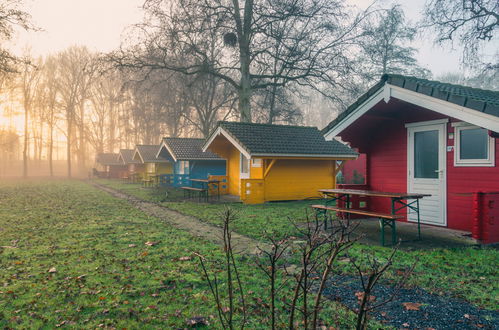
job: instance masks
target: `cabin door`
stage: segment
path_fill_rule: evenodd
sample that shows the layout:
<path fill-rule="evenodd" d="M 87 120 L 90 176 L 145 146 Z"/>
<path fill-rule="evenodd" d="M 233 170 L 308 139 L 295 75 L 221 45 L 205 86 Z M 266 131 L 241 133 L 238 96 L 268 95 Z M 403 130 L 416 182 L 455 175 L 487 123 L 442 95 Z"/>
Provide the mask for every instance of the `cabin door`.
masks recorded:
<path fill-rule="evenodd" d="M 431 196 L 420 199 L 420 218 L 422 223 L 442 226 L 446 226 L 446 132 L 446 124 L 432 122 L 408 124 L 408 160 L 408 182 L 407 186 L 408 192 L 430 194 Z M 417 222 L 417 215 L 414 211 L 409 211 L 408 216 L 408 221 Z"/>

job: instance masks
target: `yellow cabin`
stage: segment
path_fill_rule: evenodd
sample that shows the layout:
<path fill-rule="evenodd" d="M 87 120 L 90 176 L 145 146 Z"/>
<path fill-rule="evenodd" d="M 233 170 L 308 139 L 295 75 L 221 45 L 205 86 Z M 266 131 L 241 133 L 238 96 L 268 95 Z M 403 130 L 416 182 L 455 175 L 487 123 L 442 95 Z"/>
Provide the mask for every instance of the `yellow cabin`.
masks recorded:
<path fill-rule="evenodd" d="M 133 160 L 138 161 L 142 164 L 144 164 L 144 168 L 143 179 L 149 179 L 156 175 L 167 174 L 173 174 L 173 164 L 165 158 L 161 156 L 157 156 L 160 149 L 160 145 L 136 145 L 135 152 L 134 150 Z"/>
<path fill-rule="evenodd" d="M 315 127 L 292 126 L 231 122 L 220 122 L 203 147 L 203 151 L 209 150 L 226 159 L 227 165 L 228 194 L 239 196 L 244 203 L 253 204 L 269 201 L 290 200 L 296 200 L 319 197 L 319 189 L 336 187 L 335 177 L 339 169 L 338 162 L 357 158 L 358 154 L 347 146 L 337 141 L 326 141 L 320 131 Z"/>
<path fill-rule="evenodd" d="M 141 160 L 135 160 L 133 159 L 134 153 L 134 149 L 120 149 L 119 155 L 118 158 L 119 162 L 120 162 L 126 166 L 126 173 L 125 177 L 129 178 L 134 176 L 135 175 L 141 176 L 142 177 L 145 170 L 145 166 L 139 161 Z"/>

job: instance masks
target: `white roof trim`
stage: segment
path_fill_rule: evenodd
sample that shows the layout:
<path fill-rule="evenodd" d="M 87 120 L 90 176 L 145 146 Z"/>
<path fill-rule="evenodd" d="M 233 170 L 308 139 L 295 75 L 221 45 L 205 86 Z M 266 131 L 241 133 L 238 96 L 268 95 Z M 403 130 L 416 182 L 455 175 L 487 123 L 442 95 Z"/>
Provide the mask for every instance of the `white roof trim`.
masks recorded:
<path fill-rule="evenodd" d="M 138 154 L 140 158 L 142 164 L 143 163 L 144 163 L 143 159 L 138 149 L 139 148 L 135 148 L 134 153 L 132 159 L 132 160 L 136 160 L 135 159 L 136 154 Z"/>
<path fill-rule="evenodd" d="M 449 119 L 447 118 L 443 119 L 441 119 L 426 121 L 409 123 L 405 124 L 406 129 L 407 128 L 423 126 L 441 124 L 445 124 L 449 122 Z"/>
<path fill-rule="evenodd" d="M 221 127 L 218 127 L 216 131 L 211 135 L 209 139 L 205 144 L 202 149 L 203 152 L 207 152 L 206 151 L 213 141 L 217 136 L 222 135 L 230 141 L 245 157 L 249 159 L 251 158 L 251 154 L 248 153 L 239 142 L 238 142 L 230 135 L 231 134 Z"/>
<path fill-rule="evenodd" d="M 121 163 L 125 164 L 124 158 L 122 156 L 121 152 L 119 152 L 118 157 L 118 162 L 123 162 Z"/>
<path fill-rule="evenodd" d="M 256 157 L 290 157 L 311 158 L 350 158 L 355 159 L 359 156 L 355 155 L 342 155 L 320 154 L 281 154 L 273 153 L 275 154 L 261 153 L 257 153 L 259 154 L 254 154 L 251 156 Z"/>
<path fill-rule="evenodd" d="M 339 123 L 325 134 L 326 139 L 331 139 L 349 126 L 360 117 L 369 110 L 382 99 L 388 95 L 401 100 L 466 122 L 488 129 L 495 132 L 499 132 L 499 121 L 498 117 L 474 110 L 446 101 L 440 99 L 386 83 L 383 88 L 380 88 L 377 92 L 348 115 Z"/>
<path fill-rule="evenodd" d="M 343 120 L 330 130 L 324 135 L 326 140 L 331 140 L 342 131 L 349 126 L 369 110 L 380 101 L 384 99 L 386 100 L 386 96 L 387 92 L 385 92 L 384 89 L 380 89 L 374 94 L 359 106 L 351 113 L 346 116 Z M 386 83 L 385 86 L 386 89 Z"/>
<path fill-rule="evenodd" d="M 172 151 L 168 145 L 168 144 L 165 143 L 163 139 L 160 145 L 160 146 L 160 147 L 156 155 L 156 158 L 159 158 L 159 156 L 163 148 L 165 148 L 172 158 L 173 158 L 174 162 L 177 162 L 177 159 Z"/>

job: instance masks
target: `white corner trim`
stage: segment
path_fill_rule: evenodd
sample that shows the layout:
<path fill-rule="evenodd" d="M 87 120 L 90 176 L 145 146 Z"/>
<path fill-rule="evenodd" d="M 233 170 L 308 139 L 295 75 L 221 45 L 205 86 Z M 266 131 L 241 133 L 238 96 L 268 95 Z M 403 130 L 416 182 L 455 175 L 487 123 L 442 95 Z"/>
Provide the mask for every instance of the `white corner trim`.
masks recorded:
<path fill-rule="evenodd" d="M 143 163 L 144 163 L 143 159 L 140 153 L 137 148 L 134 151 L 134 153 L 132 159 L 133 160 L 135 160 L 135 156 L 138 154 L 142 164 Z"/>
<path fill-rule="evenodd" d="M 326 133 L 324 136 L 326 140 L 331 140 L 342 131 L 349 126 L 369 110 L 380 101 L 385 98 L 384 89 L 387 88 L 385 84 L 385 87 L 380 89 L 363 103 L 359 106 L 353 111 L 349 114 L 338 124 Z"/>
<path fill-rule="evenodd" d="M 276 153 L 272 154 L 259 153 L 257 154 L 253 154 L 254 157 L 278 157 L 299 158 L 330 158 L 334 159 L 343 158 L 348 158 L 355 159 L 359 157 L 355 155 L 342 155 L 320 154 L 280 154 Z"/>
<path fill-rule="evenodd" d="M 208 147 L 213 141 L 220 133 L 221 127 L 218 127 L 212 134 L 209 138 L 205 143 L 202 148 L 202 151 L 205 152 L 207 151 Z"/>
<path fill-rule="evenodd" d="M 497 132 L 499 132 L 499 118 L 479 111 L 470 109 L 459 105 L 430 96 L 416 92 L 408 90 L 404 88 L 387 84 L 384 88 L 388 87 L 392 90 L 391 95 L 396 98 L 422 107 L 460 120 L 471 123 L 484 128 Z"/>
<path fill-rule="evenodd" d="M 431 125 L 441 124 L 445 124 L 449 122 L 449 119 L 447 118 L 443 119 L 441 119 L 428 121 L 409 123 L 405 124 L 405 126 L 406 128 Z"/>
<path fill-rule="evenodd" d="M 234 139 L 228 132 L 221 127 L 218 127 L 217 129 L 212 135 L 208 141 L 207 141 L 203 147 L 203 152 L 205 152 L 217 136 L 222 135 L 242 153 L 246 158 L 251 159 L 251 155 L 243 148 L 241 144 Z"/>
<path fill-rule="evenodd" d="M 159 158 L 159 156 L 163 148 L 165 148 L 172 158 L 173 158 L 174 162 L 177 162 L 177 159 L 172 151 L 167 144 L 163 140 L 160 146 L 159 150 L 156 155 L 156 158 Z"/>
<path fill-rule="evenodd" d="M 384 86 L 383 91 L 383 101 L 384 99 L 385 103 L 388 103 L 390 101 L 391 95 L 391 89 L 389 88 L 385 88 Z M 384 84 L 387 85 L 387 83 Z"/>
<path fill-rule="evenodd" d="M 446 101 L 430 96 L 386 83 L 386 84 L 368 99 L 349 114 L 339 123 L 323 135 L 327 140 L 331 140 L 354 122 L 369 110 L 381 100 L 388 100 L 392 97 L 442 114 L 451 117 L 488 129 L 495 132 L 499 132 L 499 118 L 479 111 L 474 110 Z"/>

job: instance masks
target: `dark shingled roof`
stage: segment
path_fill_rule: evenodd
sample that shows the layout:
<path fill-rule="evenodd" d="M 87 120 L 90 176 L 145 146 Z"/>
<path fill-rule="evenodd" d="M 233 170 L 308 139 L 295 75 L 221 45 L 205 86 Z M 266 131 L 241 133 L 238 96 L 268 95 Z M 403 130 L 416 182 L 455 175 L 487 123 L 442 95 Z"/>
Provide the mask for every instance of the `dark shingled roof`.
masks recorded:
<path fill-rule="evenodd" d="M 460 85 L 456 85 L 407 76 L 392 74 L 384 74 L 379 82 L 371 88 L 321 131 L 325 134 L 379 90 L 386 82 L 392 85 L 450 102 L 473 110 L 499 117 L 499 91 L 484 90 Z"/>
<path fill-rule="evenodd" d="M 96 162 L 101 164 L 102 165 L 121 165 L 121 164 L 118 160 L 118 154 L 116 153 L 98 153 L 96 157 Z"/>
<path fill-rule="evenodd" d="M 156 156 L 159 150 L 160 146 L 158 145 L 136 145 L 136 148 L 142 159 L 144 163 L 149 163 L 168 162 L 168 160 L 162 157 L 157 158 Z"/>
<path fill-rule="evenodd" d="M 277 125 L 248 123 L 234 122 L 219 122 L 219 126 L 229 133 L 236 141 L 252 155 L 313 155 L 336 156 L 357 156 L 356 152 L 347 146 L 335 140 L 331 141 L 326 141 L 324 137 L 316 127 Z"/>
<path fill-rule="evenodd" d="M 133 160 L 134 149 L 120 149 L 120 154 L 124 164 L 136 164 L 141 162 L 137 161 Z"/>
<path fill-rule="evenodd" d="M 202 148 L 205 142 L 205 139 L 192 138 L 180 138 L 166 137 L 162 140 L 168 147 L 171 152 L 173 157 L 177 160 L 223 160 L 219 156 L 215 154 L 210 151 L 203 152 Z"/>

